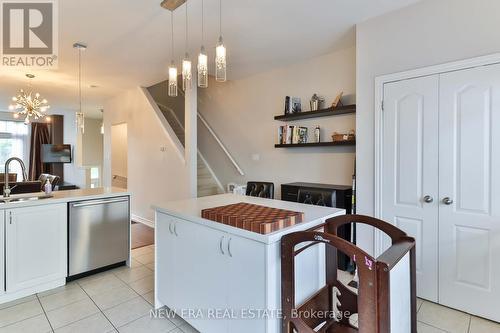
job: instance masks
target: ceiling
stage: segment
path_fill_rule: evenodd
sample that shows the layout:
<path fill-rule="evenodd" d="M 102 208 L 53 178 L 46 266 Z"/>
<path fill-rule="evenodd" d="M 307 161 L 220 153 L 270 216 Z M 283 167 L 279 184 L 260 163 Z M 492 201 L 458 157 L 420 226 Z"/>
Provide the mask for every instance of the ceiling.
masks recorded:
<path fill-rule="evenodd" d="M 170 37 L 170 13 L 160 7 L 161 0 L 59 0 L 59 68 L 55 70 L 36 71 L 0 68 L 0 109 L 7 109 L 11 97 L 21 88 L 27 85 L 26 72 L 37 74 L 34 83 L 35 89 L 48 99 L 54 111 L 78 109 L 77 88 L 77 51 L 72 48 L 73 43 L 78 41 L 88 44 L 88 49 L 83 54 L 83 84 L 84 110 L 89 117 L 100 117 L 99 108 L 103 106 L 105 100 L 131 87 L 151 85 L 166 79 L 166 70 L 171 58 Z M 408 5 L 419 0 L 237 0 L 222 0 L 222 32 L 228 51 L 228 79 L 237 79 L 355 45 L 354 25 L 364 20 Z M 205 0 L 205 45 L 212 59 L 218 35 L 219 0 Z M 189 53 L 194 56 L 198 53 L 201 42 L 201 0 L 189 0 Z M 178 64 L 184 53 L 185 45 L 185 5 L 174 11 L 175 59 Z M 98 86 L 90 89 L 90 85 Z"/>

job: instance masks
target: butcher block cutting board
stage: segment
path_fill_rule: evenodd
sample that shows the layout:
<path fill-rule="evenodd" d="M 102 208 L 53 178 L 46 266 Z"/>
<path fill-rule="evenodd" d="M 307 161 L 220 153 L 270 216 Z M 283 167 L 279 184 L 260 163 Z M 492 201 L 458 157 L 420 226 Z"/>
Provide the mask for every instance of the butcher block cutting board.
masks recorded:
<path fill-rule="evenodd" d="M 253 204 L 240 202 L 239 203 L 216 207 L 203 209 L 201 213 L 202 218 L 225 224 L 242 229 L 262 234 L 268 234 L 299 223 L 303 222 L 304 218 L 304 213 L 274 208 Z"/>

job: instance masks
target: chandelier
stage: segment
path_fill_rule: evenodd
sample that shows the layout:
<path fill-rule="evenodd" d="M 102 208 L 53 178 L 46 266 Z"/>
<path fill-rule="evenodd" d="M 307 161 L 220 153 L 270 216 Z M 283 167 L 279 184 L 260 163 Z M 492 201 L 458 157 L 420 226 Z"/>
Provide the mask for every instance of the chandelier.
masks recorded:
<path fill-rule="evenodd" d="M 41 99 L 39 93 L 33 93 L 31 83 L 28 91 L 21 89 L 17 96 L 12 97 L 12 101 L 16 104 L 9 105 L 9 111 L 15 111 L 14 118 L 18 119 L 22 116 L 25 117 L 24 121 L 25 125 L 30 123 L 30 118 L 34 118 L 36 120 L 45 117 L 47 111 L 50 107 L 46 99 Z M 36 77 L 32 74 L 25 74 L 30 80 Z"/>

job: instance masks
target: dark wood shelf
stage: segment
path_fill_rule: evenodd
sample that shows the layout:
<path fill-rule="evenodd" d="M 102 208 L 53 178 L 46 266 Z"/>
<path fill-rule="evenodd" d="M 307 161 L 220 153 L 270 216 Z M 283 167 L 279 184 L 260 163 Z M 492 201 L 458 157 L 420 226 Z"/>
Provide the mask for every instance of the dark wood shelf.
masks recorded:
<path fill-rule="evenodd" d="M 273 119 L 283 121 L 291 121 L 296 120 L 313 118 L 330 116 L 334 116 L 338 115 L 356 113 L 356 105 L 354 104 L 352 105 L 348 105 L 335 108 L 331 108 L 323 109 L 315 111 L 308 111 L 291 114 L 275 116 Z"/>
<path fill-rule="evenodd" d="M 288 144 L 275 144 L 275 148 L 289 148 L 308 147 L 319 147 L 340 146 L 353 146 L 357 145 L 355 140 L 351 140 L 352 141 L 327 142 L 313 143 Z"/>

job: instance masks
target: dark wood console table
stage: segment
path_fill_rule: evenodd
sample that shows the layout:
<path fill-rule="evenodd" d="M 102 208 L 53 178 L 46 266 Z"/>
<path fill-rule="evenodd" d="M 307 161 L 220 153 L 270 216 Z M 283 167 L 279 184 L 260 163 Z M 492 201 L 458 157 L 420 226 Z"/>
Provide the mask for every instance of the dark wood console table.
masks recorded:
<path fill-rule="evenodd" d="M 333 207 L 338 208 L 345 209 L 347 214 L 352 214 L 352 186 L 339 185 L 315 183 L 295 182 L 293 183 L 281 184 L 281 200 L 295 202 L 299 202 L 299 191 L 306 192 L 311 191 L 312 194 L 315 191 L 330 192 L 332 197 Z M 353 237 L 351 237 L 351 225 L 346 225 L 339 228 L 338 235 L 344 239 L 348 240 L 355 243 L 355 225 L 354 228 Z M 339 253 L 338 264 L 339 268 L 343 270 L 353 269 L 349 265 L 350 259 L 345 255 Z"/>

